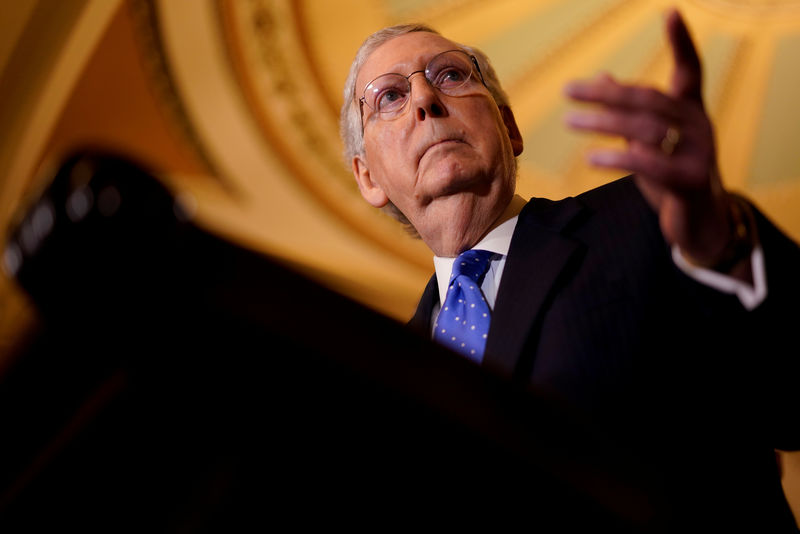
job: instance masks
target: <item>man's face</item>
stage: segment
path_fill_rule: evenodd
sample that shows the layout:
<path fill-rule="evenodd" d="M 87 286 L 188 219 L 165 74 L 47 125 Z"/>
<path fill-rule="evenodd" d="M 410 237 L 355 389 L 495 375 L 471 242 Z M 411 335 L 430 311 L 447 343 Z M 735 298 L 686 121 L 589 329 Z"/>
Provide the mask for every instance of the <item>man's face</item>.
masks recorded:
<path fill-rule="evenodd" d="M 403 212 L 434 252 L 441 254 L 443 245 L 452 254 L 451 248 L 468 247 L 475 243 L 437 244 L 441 239 L 453 241 L 447 234 L 483 233 L 505 209 L 515 190 L 514 156 L 522 151 L 522 142 L 509 108 L 499 109 L 488 90 L 477 80 L 474 90 L 460 96 L 448 96 L 430 86 L 422 73 L 410 77 L 411 95 L 402 114 L 387 121 L 367 106 L 363 106 L 365 154 L 354 157 L 353 170 L 363 196 L 374 206 L 381 207 L 391 201 Z M 438 35 L 425 32 L 416 32 L 397 37 L 378 47 L 367 59 L 356 78 L 356 98 L 361 97 L 365 85 L 384 73 L 408 74 L 424 69 L 431 58 L 444 51 L 458 49 L 458 45 Z"/>

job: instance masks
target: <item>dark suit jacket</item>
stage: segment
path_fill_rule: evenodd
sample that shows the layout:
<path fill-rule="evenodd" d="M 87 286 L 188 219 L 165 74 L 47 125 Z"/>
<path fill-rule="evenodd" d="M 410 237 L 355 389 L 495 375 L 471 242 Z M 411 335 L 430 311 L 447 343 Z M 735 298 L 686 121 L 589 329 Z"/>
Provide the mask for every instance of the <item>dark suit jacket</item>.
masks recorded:
<path fill-rule="evenodd" d="M 796 308 L 800 291 L 800 249 L 757 212 L 757 225 L 765 254 L 769 296 L 755 311 L 746 311 L 735 296 L 724 294 L 691 280 L 674 265 L 655 216 L 630 178 L 625 178 L 575 197 L 557 201 L 533 198 L 520 213 L 493 312 L 483 365 L 492 371 L 570 402 L 607 428 L 610 435 L 653 468 L 673 507 L 670 521 L 680 530 L 748 526 L 763 531 L 793 529 L 793 522 L 781 490 L 773 448 L 800 449 L 798 353 L 792 327 L 798 325 Z M 439 299 L 435 274 L 426 288 L 410 327 L 429 336 L 431 311 Z"/>

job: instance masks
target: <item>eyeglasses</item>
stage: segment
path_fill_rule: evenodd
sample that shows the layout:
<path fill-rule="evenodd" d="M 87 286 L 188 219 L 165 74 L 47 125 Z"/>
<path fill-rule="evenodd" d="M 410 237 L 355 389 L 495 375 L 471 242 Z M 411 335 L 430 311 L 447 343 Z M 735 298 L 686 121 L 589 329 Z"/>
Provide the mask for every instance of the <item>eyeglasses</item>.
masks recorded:
<path fill-rule="evenodd" d="M 359 101 L 363 128 L 363 105 L 365 104 L 385 119 L 392 118 L 401 114 L 410 98 L 411 88 L 410 78 L 415 74 L 423 73 L 431 86 L 450 96 L 461 96 L 469 93 L 475 89 L 478 79 L 485 87 L 485 82 L 476 58 L 461 50 L 449 50 L 434 56 L 428 63 L 424 70 L 415 71 L 406 76 L 396 73 L 383 74 L 368 83 Z M 472 75 L 477 72 L 477 77 Z"/>

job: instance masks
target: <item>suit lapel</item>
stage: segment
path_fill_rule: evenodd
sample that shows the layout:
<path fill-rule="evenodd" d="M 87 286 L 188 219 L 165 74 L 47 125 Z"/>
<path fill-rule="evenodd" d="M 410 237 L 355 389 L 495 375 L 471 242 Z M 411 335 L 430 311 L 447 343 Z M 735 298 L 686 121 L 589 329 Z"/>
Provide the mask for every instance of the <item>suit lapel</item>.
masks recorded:
<path fill-rule="evenodd" d="M 430 323 L 433 307 L 439 302 L 438 285 L 436 274 L 434 274 L 429 281 L 424 291 L 414 315 L 408 323 L 409 328 L 422 335 L 430 337 L 431 333 L 431 323 Z"/>
<path fill-rule="evenodd" d="M 557 288 L 559 277 L 582 246 L 578 242 L 562 234 L 566 226 L 578 216 L 584 209 L 578 201 L 571 198 L 558 202 L 541 199 L 532 199 L 521 212 L 511 243 L 495 305 L 484 358 L 484 365 L 503 376 L 512 377 L 517 367 L 524 347 L 544 312 L 548 300 Z"/>

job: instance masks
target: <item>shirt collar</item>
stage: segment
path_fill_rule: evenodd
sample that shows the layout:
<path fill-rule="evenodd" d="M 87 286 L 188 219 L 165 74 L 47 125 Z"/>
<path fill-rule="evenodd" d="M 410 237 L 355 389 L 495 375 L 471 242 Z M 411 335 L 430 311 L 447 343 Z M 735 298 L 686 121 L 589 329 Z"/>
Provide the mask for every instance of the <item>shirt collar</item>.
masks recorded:
<path fill-rule="evenodd" d="M 510 247 L 510 243 L 519 217 L 515 216 L 499 225 L 484 236 L 472 249 L 486 250 L 502 256 L 506 256 Z M 438 302 L 444 302 L 449 284 L 453 264 L 456 258 L 452 257 L 444 257 L 434 256 L 433 260 L 436 272 L 440 301 Z"/>

